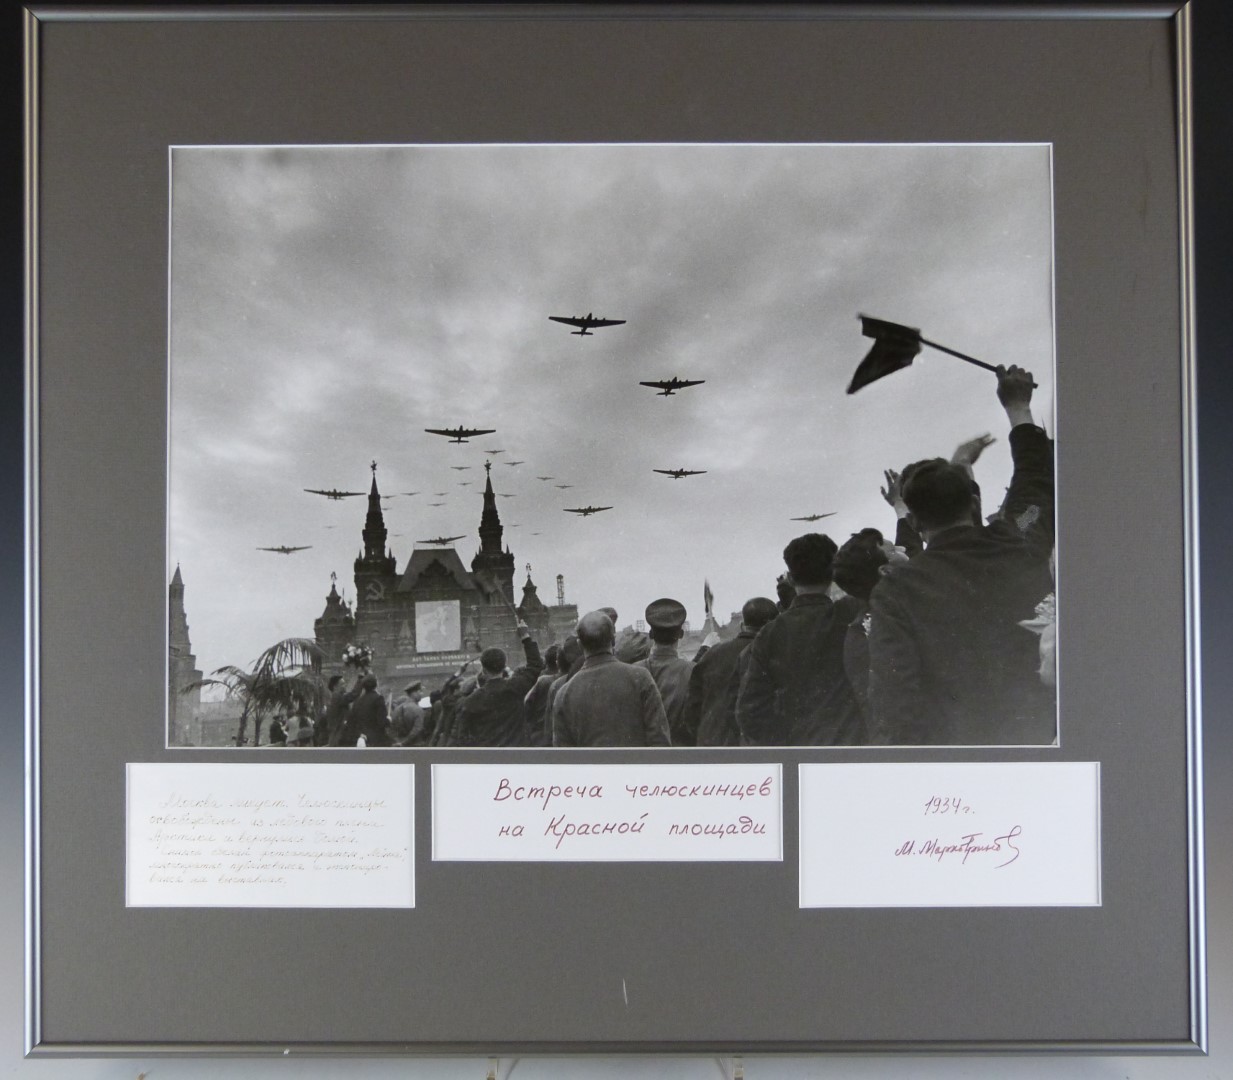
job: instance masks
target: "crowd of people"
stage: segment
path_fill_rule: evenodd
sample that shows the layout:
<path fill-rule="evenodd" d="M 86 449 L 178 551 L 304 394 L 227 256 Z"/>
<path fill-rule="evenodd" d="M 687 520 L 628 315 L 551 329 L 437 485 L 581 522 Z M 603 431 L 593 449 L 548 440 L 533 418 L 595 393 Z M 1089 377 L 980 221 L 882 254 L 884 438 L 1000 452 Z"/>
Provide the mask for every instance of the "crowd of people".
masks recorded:
<path fill-rule="evenodd" d="M 986 516 L 972 466 L 993 439 L 989 434 L 963 443 L 950 459 L 927 459 L 885 473 L 883 495 L 897 514 L 894 540 L 875 527 L 864 528 L 840 545 L 818 532 L 797 536 L 782 552 L 786 570 L 776 583 L 777 598 L 753 597 L 742 606 L 739 634 L 727 641 L 712 633 L 691 658 L 679 654 L 687 609 L 671 597 L 654 600 L 645 611 L 646 630 L 617 633 L 618 615 L 611 607 L 585 613 L 568 639 L 541 652 L 528 627 L 518 624 L 524 655 L 516 669 L 499 648 L 485 649 L 473 674 L 466 665 L 428 695 L 417 681 L 387 704 L 373 675 L 361 672 L 352 685 L 334 675 L 324 710 L 314 722 L 302 711 L 284 722 L 280 737 L 297 745 L 487 747 L 786 746 L 1050 744 L 1056 736 L 1053 555 L 1054 460 L 1052 440 L 1031 418 L 1032 373 L 1012 367 L 998 369 L 997 395 L 1008 417 L 1013 471 L 1000 505 Z"/>

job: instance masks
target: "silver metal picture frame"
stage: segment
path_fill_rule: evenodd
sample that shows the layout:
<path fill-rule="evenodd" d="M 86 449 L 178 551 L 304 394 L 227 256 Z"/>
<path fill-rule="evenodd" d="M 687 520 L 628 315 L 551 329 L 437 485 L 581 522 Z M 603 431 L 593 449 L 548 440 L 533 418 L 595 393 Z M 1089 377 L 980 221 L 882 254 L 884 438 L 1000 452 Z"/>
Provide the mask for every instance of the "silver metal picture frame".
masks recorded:
<path fill-rule="evenodd" d="M 27 1051 L 38 1056 L 167 1053 L 781 1053 L 1034 1050 L 1203 1052 L 1206 1046 L 1195 454 L 1189 6 L 1174 3 L 1091 9 L 1078 6 L 407 6 L 360 8 L 32 8 L 27 11 Z M 414 773 L 415 907 L 399 910 L 126 906 L 127 765 L 254 762 L 256 751 L 167 744 L 170 288 L 168 148 L 178 146 L 553 144 L 1047 144 L 1051 147 L 1059 562 L 1060 746 L 906 748 L 748 747 L 741 759 L 783 769 L 783 860 L 776 862 L 453 863 L 433 860 L 433 766 L 510 761 L 500 749 L 390 751 Z M 1093 906 L 801 907 L 804 768 L 840 761 L 877 764 L 1099 762 L 1099 904 Z M 290 986 L 333 1007 L 324 1027 L 306 1010 L 261 1011 Z M 578 753 L 571 762 L 646 764 L 645 752 Z M 529 767 L 554 760 L 530 747 L 513 752 Z M 346 749 L 320 748 L 313 760 L 352 762 Z M 705 767 L 724 759 L 694 748 L 682 760 Z M 418 1003 L 411 1014 L 377 1007 L 395 997 Z M 853 806 L 853 826 L 878 808 Z"/>

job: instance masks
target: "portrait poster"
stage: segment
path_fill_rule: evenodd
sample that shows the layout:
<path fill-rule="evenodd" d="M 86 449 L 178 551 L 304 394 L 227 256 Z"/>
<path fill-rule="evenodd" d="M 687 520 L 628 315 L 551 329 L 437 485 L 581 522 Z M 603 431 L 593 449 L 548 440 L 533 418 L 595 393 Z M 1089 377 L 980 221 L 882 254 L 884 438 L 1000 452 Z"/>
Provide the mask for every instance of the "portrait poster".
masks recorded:
<path fill-rule="evenodd" d="M 1189 10 L 1167 3 L 1095 19 L 1076 9 L 827 8 L 412 7 L 28 12 L 30 293 L 30 1049 L 55 1054 L 100 1046 L 384 1052 L 715 1052 L 1108 1047 L 1193 1051 L 1205 1045 L 1197 752 L 1189 182 Z M 931 727 L 913 698 L 885 706 L 908 599 L 885 600 L 958 527 L 1029 549 L 1032 576 L 1011 624 L 969 633 L 1024 675 L 981 698 L 984 662 L 934 701 L 970 693 L 968 712 Z M 758 599 L 775 611 L 751 634 L 730 743 L 682 738 L 658 672 L 669 648 L 697 661 L 758 621 Z M 768 681 L 764 714 L 747 688 L 774 666 L 769 633 L 827 604 L 830 649 L 798 670 L 833 673 L 847 720 L 823 734 L 794 693 Z M 452 686 L 470 702 L 530 699 L 545 651 L 575 634 L 586 657 L 540 732 L 499 733 L 477 703 L 447 740 L 429 738 L 434 706 Z M 638 743 L 591 738 L 583 691 L 602 664 L 656 693 Z M 962 479 L 962 523 L 910 507 L 916 461 Z M 839 547 L 872 526 L 860 550 L 879 554 L 863 610 L 831 590 Z M 303 1010 L 252 1010 L 294 985 L 315 1000 L 340 980 L 370 989 L 339 1003 L 327 1036 Z M 870 713 L 846 664 L 848 637 L 869 642 Z M 106 721 L 71 731 L 61 718 L 97 713 L 101 687 Z M 373 1008 L 394 993 L 417 1008 Z M 966 724 L 980 710 L 1015 722 Z M 240 971 L 251 996 L 226 993 Z"/>
<path fill-rule="evenodd" d="M 417 635 L 416 648 L 418 652 L 458 651 L 462 644 L 458 601 L 421 602 L 416 603 L 415 622 Z"/>

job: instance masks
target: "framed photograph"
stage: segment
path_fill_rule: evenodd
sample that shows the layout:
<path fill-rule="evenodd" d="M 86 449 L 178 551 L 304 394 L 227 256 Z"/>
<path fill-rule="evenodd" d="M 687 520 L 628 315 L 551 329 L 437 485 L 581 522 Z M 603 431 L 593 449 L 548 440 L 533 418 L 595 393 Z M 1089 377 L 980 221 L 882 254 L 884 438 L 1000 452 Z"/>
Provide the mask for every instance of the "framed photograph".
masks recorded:
<path fill-rule="evenodd" d="M 737 1053 L 899 1049 L 1204 1049 L 1206 1042 L 1199 757 L 1189 114 L 1191 12 L 1183 5 L 975 7 L 787 6 L 28 9 L 28 1050 L 38 1054 L 229 1051 Z M 290 986 L 333 1006 L 327 1033 L 306 1010 L 275 1008 Z"/>

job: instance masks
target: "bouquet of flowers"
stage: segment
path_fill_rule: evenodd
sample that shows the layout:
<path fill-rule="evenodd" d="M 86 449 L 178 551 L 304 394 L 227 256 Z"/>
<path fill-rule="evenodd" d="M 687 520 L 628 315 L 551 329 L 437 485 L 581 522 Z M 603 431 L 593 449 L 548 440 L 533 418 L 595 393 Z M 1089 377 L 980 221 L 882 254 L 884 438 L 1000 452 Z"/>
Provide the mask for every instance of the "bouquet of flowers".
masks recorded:
<path fill-rule="evenodd" d="M 373 652 L 371 646 L 365 645 L 348 644 L 345 648 L 342 655 L 343 666 L 354 668 L 359 672 L 367 672 L 372 662 Z"/>

